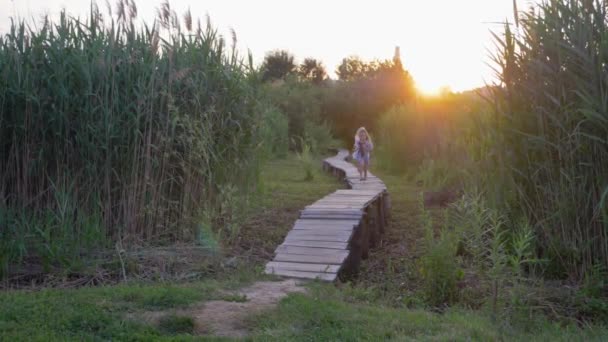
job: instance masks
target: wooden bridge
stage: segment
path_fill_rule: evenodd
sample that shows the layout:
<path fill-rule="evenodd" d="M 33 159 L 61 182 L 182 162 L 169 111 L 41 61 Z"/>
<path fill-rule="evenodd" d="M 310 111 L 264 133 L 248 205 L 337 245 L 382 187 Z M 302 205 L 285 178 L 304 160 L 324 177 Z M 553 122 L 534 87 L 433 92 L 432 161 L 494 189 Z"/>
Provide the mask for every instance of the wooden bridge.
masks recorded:
<path fill-rule="evenodd" d="M 319 200 L 305 208 L 282 244 L 276 249 L 274 259 L 266 264 L 265 273 L 295 278 L 318 279 L 331 282 L 335 281 L 339 275 L 358 273 L 361 259 L 367 258 L 369 249 L 375 246 L 386 229 L 390 208 L 390 199 L 385 184 L 378 178 L 369 173 L 367 180 L 361 181 L 356 167 L 348 162 L 349 154 L 347 150 L 340 150 L 337 155 L 324 160 L 323 169 L 345 180 L 349 189 L 339 190 Z"/>

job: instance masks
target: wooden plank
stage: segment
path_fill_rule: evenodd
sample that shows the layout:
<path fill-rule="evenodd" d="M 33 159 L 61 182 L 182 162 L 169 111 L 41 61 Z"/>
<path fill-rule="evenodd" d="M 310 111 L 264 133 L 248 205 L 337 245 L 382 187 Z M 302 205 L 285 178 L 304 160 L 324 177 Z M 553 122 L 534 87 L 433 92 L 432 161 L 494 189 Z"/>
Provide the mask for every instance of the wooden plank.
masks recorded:
<path fill-rule="evenodd" d="M 317 214 L 307 214 L 305 215 L 301 215 L 302 218 L 320 219 L 329 220 L 337 220 L 355 218 L 362 219 L 362 216 L 343 215 Z"/>
<path fill-rule="evenodd" d="M 339 226 L 341 225 L 335 226 L 307 226 L 305 225 L 301 226 L 297 225 L 292 228 L 293 231 L 314 231 L 312 232 L 318 231 L 322 231 L 343 232 L 349 232 L 354 230 L 354 226 Z"/>
<path fill-rule="evenodd" d="M 348 219 L 353 218 L 362 219 L 362 216 L 342 215 L 331 215 L 327 214 L 323 215 L 315 214 L 308 214 L 306 215 L 301 215 L 302 218 L 320 219 L 329 220 L 335 220 Z"/>
<path fill-rule="evenodd" d="M 327 228 L 338 228 L 351 229 L 359 225 L 360 219 L 355 223 L 345 223 L 337 222 L 340 220 L 323 220 L 326 222 L 320 223 L 303 223 L 299 222 L 294 224 L 293 228 L 309 228 L 313 229 L 318 228 L 318 229 Z"/>
<path fill-rule="evenodd" d="M 367 194 L 346 194 L 342 193 L 338 194 L 333 194 L 332 193 L 331 198 L 337 199 L 348 200 L 372 200 L 379 196 L 379 194 L 378 193 L 374 191 Z M 350 191 L 360 191 L 358 190 L 347 190 Z M 320 199 L 321 200 L 325 198 Z"/>
<path fill-rule="evenodd" d="M 327 248 L 302 247 L 296 246 L 291 246 L 279 245 L 275 251 L 278 254 L 282 253 L 287 254 L 293 254 L 316 255 L 348 255 L 349 251 L 347 250 L 343 250 Z"/>
<path fill-rule="evenodd" d="M 352 214 L 363 214 L 363 211 L 360 209 L 337 209 L 325 208 L 306 208 L 300 211 L 302 212 L 315 213 L 333 213 Z"/>
<path fill-rule="evenodd" d="M 280 253 L 276 255 L 273 261 L 280 262 L 290 262 L 310 264 L 324 264 L 341 265 L 346 259 L 348 255 L 348 252 L 335 250 L 341 253 L 321 255 L 299 254 Z"/>
<path fill-rule="evenodd" d="M 364 210 L 351 211 L 338 209 L 334 210 L 324 209 L 309 209 L 307 210 L 302 210 L 300 218 L 304 219 L 303 215 L 309 215 L 307 216 L 314 215 L 320 216 L 327 215 L 328 217 L 335 216 L 345 216 L 345 219 L 359 219 L 365 215 Z"/>
<path fill-rule="evenodd" d="M 335 194 L 337 195 L 332 194 L 325 197 L 319 199 L 317 202 L 326 201 L 366 201 L 370 199 L 372 199 L 376 197 L 374 193 L 374 195 L 355 195 Z M 350 191 L 354 191 L 356 190 L 352 190 Z"/>
<path fill-rule="evenodd" d="M 380 196 L 368 196 L 364 198 L 354 198 L 346 197 L 346 196 L 342 198 L 339 197 L 330 199 L 323 199 L 313 203 L 311 204 L 355 204 L 359 203 L 362 204 L 366 204 L 374 201 L 378 199 Z"/>
<path fill-rule="evenodd" d="M 364 210 L 366 206 L 365 205 L 357 204 L 350 205 L 338 204 L 323 204 L 319 205 L 315 204 L 316 205 L 305 206 L 306 210 L 310 209 L 311 210 L 316 210 L 314 209 L 323 210 L 327 210 L 325 209 L 334 210 L 338 210 L 336 209 L 345 210 L 354 210 L 352 209 L 360 210 Z"/>
<path fill-rule="evenodd" d="M 348 249 L 348 243 L 342 242 L 315 241 L 303 240 L 287 240 L 282 243 L 281 247 L 282 246 L 294 246 L 303 247 L 322 248 L 326 248 L 344 250 Z"/>
<path fill-rule="evenodd" d="M 320 219 L 299 219 L 295 221 L 294 225 L 321 225 L 325 224 L 342 225 L 351 225 L 355 226 L 359 224 L 360 220 L 358 219 L 336 220 L 329 221 Z"/>
<path fill-rule="evenodd" d="M 310 235 L 323 236 L 349 236 L 353 229 L 348 230 L 344 231 L 338 230 L 316 229 L 312 230 L 292 230 L 288 233 L 288 237 L 290 235 L 306 236 Z"/>
<path fill-rule="evenodd" d="M 319 219 L 303 219 L 299 218 L 293 223 L 323 223 L 324 221 L 325 220 Z M 334 221 L 334 223 L 347 224 L 356 224 L 360 221 L 356 219 L 343 219 L 345 220 L 340 220 Z"/>
<path fill-rule="evenodd" d="M 375 196 L 376 194 L 377 193 L 367 190 L 366 190 L 344 189 L 342 189 L 334 192 L 327 196 L 346 197 L 361 198 Z"/>
<path fill-rule="evenodd" d="M 366 190 L 344 189 L 339 189 L 332 193 L 332 195 L 347 195 L 351 193 L 359 196 L 373 195 L 372 191 Z"/>
<path fill-rule="evenodd" d="M 344 209 L 359 209 L 362 207 L 366 206 L 367 202 L 368 203 L 373 201 L 319 201 L 306 206 L 305 208 L 321 207 L 331 207 L 335 206 L 344 207 Z"/>
<path fill-rule="evenodd" d="M 302 211 L 299 218 L 304 219 L 311 218 L 318 219 L 354 219 L 361 220 L 366 214 L 362 211 L 357 213 L 353 212 L 345 212 L 337 210 L 338 211 L 314 210 L 308 211 Z"/>
<path fill-rule="evenodd" d="M 288 234 L 285 239 L 285 241 L 307 241 L 330 242 L 339 242 L 346 243 L 350 240 L 350 236 L 334 236 L 312 235 L 300 235 Z"/>
<path fill-rule="evenodd" d="M 304 220 L 294 223 L 294 227 L 298 226 L 315 227 L 339 227 L 337 226 L 344 227 L 351 227 L 351 228 L 358 225 L 360 221 L 360 219 L 354 220 L 352 222 L 348 223 L 342 222 L 339 220 L 318 220 L 323 222 L 304 222 L 309 220 Z"/>
<path fill-rule="evenodd" d="M 340 270 L 340 265 L 324 264 L 309 264 L 305 263 L 285 262 L 279 262 L 271 261 L 266 266 L 266 270 L 277 270 L 300 271 L 308 272 L 325 273 L 336 273 Z"/>
<path fill-rule="evenodd" d="M 348 240 L 352 234 L 352 230 L 348 231 L 344 231 L 334 230 L 335 231 L 327 230 L 293 230 L 289 232 L 285 238 L 300 238 L 300 240 L 325 241 L 336 241 L 340 242 L 344 239 Z M 322 238 L 334 238 L 340 240 L 325 240 Z"/>
<path fill-rule="evenodd" d="M 273 272 L 266 271 L 267 274 L 273 274 L 279 276 L 289 277 L 293 278 L 310 279 L 316 279 L 324 281 L 331 282 L 335 281 L 337 277 L 337 273 L 320 273 L 310 272 L 294 271 L 278 269 Z"/>
<path fill-rule="evenodd" d="M 324 199 L 312 203 L 312 205 L 325 204 L 360 204 L 364 205 L 374 200 L 373 198 L 357 199 L 350 198 L 346 197 L 342 198 L 338 198 Z"/>

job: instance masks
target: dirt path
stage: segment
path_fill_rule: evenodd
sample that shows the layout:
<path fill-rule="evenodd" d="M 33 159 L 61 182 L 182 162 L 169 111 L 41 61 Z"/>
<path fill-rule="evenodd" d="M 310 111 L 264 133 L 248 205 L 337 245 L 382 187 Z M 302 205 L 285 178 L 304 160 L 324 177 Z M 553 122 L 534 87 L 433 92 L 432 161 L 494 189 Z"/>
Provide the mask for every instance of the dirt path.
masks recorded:
<path fill-rule="evenodd" d="M 187 309 L 172 311 L 158 311 L 145 313 L 143 319 L 149 323 L 156 324 L 160 318 L 169 314 L 192 317 L 194 321 L 194 332 L 198 335 L 210 335 L 220 337 L 242 338 L 247 336 L 249 332 L 246 322 L 247 318 L 273 308 L 277 305 L 279 301 L 291 293 L 306 293 L 306 289 L 302 286 L 303 282 L 295 279 L 289 279 L 275 282 L 270 281 L 262 282 L 257 282 L 250 286 L 239 291 L 226 293 L 226 297 L 234 298 L 238 301 L 218 300 L 202 302 Z"/>
<path fill-rule="evenodd" d="M 202 307 L 198 310 L 193 310 L 191 313 L 195 321 L 195 325 L 196 331 L 202 333 L 209 332 L 215 336 L 228 337 L 245 337 L 248 333 L 247 327 L 244 323 L 246 317 L 271 309 L 277 305 L 279 301 L 290 293 L 305 293 L 306 291 L 297 280 L 292 279 L 288 279 L 280 282 L 258 282 L 236 293 L 245 297 L 246 302 L 232 302 L 217 300 L 204 303 Z"/>

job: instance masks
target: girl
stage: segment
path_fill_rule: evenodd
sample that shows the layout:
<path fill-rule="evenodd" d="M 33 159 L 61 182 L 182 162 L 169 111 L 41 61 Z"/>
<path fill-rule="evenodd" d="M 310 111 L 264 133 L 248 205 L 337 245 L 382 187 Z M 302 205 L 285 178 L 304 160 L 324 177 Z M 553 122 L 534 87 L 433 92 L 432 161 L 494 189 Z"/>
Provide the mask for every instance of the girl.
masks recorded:
<path fill-rule="evenodd" d="M 354 147 L 353 158 L 357 161 L 357 165 L 360 176 L 360 180 L 366 180 L 370 157 L 370 153 L 373 148 L 373 144 L 370 137 L 368 133 L 364 127 L 360 127 L 357 131 L 355 137 L 355 142 Z"/>

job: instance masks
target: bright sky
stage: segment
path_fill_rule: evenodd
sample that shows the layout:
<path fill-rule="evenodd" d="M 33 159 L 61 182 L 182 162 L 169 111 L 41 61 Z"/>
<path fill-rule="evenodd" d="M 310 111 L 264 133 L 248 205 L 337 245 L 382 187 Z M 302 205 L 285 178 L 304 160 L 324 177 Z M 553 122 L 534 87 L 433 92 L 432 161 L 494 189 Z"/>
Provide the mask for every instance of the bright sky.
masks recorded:
<path fill-rule="evenodd" d="M 395 46 L 400 46 L 403 64 L 413 76 L 420 90 L 433 93 L 443 86 L 448 86 L 457 91 L 483 86 L 484 82 L 493 80 L 493 73 L 486 64 L 489 60 L 488 49 L 493 49 L 490 29 L 500 33 L 502 26 L 498 23 L 513 19 L 513 0 L 436 0 L 432 1 L 420 0 L 401 1 L 395 0 L 310 0 L 297 2 L 282 0 L 170 0 L 171 7 L 181 15 L 190 7 L 194 17 L 204 18 L 208 12 L 214 25 L 229 38 L 229 29 L 233 27 L 237 34 L 239 47 L 244 50 L 250 49 L 256 61 L 260 63 L 266 52 L 275 49 L 288 49 L 300 61 L 307 57 L 314 57 L 323 61 L 332 76 L 341 59 L 350 55 L 357 55 L 366 60 L 376 58 L 384 59 L 392 58 Z M 0 0 L 0 33 L 5 33 L 9 26 L 9 18 L 17 16 L 28 19 L 39 18 L 46 13 L 55 15 L 63 8 L 67 8 L 70 13 L 83 16 L 88 13 L 90 0 Z M 151 23 L 161 0 L 136 0 L 140 17 Z M 97 2 L 103 11 L 106 7 L 105 0 Z M 524 0 L 518 0 L 519 8 L 523 10 Z M 117 1 L 109 0 L 112 5 Z"/>

